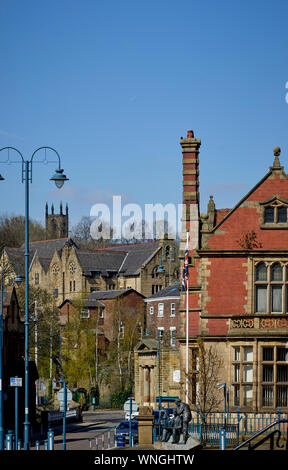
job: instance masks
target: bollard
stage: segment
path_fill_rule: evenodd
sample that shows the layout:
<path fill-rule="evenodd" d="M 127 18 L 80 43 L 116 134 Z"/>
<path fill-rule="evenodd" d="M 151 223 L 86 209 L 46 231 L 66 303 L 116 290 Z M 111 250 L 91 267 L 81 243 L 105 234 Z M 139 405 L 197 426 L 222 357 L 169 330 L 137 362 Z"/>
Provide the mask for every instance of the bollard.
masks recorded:
<path fill-rule="evenodd" d="M 40 445 L 38 439 L 35 443 L 36 450 L 40 450 Z"/>
<path fill-rule="evenodd" d="M 225 450 L 225 437 L 226 431 L 224 427 L 223 426 L 220 430 L 220 450 Z"/>
<path fill-rule="evenodd" d="M 18 439 L 17 449 L 20 450 L 21 450 L 21 441 L 22 440 Z"/>
<path fill-rule="evenodd" d="M 108 431 L 108 435 L 107 439 L 108 443 L 107 442 L 108 448 L 109 450 L 111 446 L 110 439 L 110 431 Z"/>
<path fill-rule="evenodd" d="M 54 450 L 54 431 L 51 429 L 49 429 L 48 434 L 48 450 Z"/>
<path fill-rule="evenodd" d="M 96 436 L 95 441 L 95 447 L 97 451 L 98 449 L 98 439 Z"/>
<path fill-rule="evenodd" d="M 6 436 L 6 450 L 13 450 L 13 439 L 14 437 L 13 432 L 12 430 L 8 430 L 8 434 Z"/>
<path fill-rule="evenodd" d="M 48 450 L 48 442 L 46 439 L 44 442 L 44 450 Z"/>

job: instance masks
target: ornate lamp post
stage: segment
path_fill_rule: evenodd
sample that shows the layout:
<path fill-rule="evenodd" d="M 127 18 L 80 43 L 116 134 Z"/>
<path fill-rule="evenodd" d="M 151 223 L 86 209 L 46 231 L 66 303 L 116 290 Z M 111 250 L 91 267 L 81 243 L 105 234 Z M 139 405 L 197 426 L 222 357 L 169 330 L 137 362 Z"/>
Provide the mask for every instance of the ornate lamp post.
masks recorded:
<path fill-rule="evenodd" d="M 56 161 L 47 160 L 46 155 L 47 150 L 54 152 L 58 159 L 56 163 L 58 163 L 58 167 L 50 180 L 54 181 L 57 187 L 61 188 L 68 179 L 61 168 L 61 160 L 57 151 L 53 148 L 44 146 L 35 150 L 30 160 L 25 160 L 21 152 L 17 149 L 13 147 L 3 147 L 0 151 L 8 150 L 8 159 L 0 162 L 1 163 L 19 163 L 19 160 L 15 161 L 10 159 L 10 150 L 17 153 L 21 158 L 20 163 L 22 163 L 22 183 L 25 183 L 25 410 L 24 433 L 24 450 L 29 450 L 29 431 L 30 427 L 29 418 L 29 183 L 32 183 L 32 168 L 35 156 L 39 151 L 44 150 L 45 158 L 39 162 L 45 163 L 54 163 Z M 0 174 L 0 181 L 4 179 Z"/>

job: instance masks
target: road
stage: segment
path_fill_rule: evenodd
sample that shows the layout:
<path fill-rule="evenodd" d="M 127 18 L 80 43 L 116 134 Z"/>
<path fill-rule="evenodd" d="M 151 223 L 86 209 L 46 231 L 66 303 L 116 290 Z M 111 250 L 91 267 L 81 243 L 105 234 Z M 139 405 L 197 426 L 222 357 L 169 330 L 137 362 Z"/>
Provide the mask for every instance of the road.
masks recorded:
<path fill-rule="evenodd" d="M 107 410 L 100 410 L 83 412 L 83 423 L 73 423 L 67 424 L 66 435 L 66 450 L 95 450 L 98 445 L 98 449 L 102 449 L 102 436 L 104 436 L 104 446 L 107 448 L 109 437 L 108 431 L 110 431 L 110 445 L 114 446 L 114 435 L 113 430 L 124 418 L 125 412 L 121 410 Z M 55 436 L 54 441 L 54 450 L 61 450 L 63 439 L 61 426 L 54 429 Z M 44 450 L 43 441 L 40 446 L 40 450 Z"/>

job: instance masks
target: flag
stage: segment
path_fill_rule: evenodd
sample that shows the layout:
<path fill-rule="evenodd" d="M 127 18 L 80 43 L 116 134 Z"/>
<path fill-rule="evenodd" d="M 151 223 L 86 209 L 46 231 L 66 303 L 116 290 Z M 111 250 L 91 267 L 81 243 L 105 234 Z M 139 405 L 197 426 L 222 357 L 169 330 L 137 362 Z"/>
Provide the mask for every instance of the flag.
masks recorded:
<path fill-rule="evenodd" d="M 184 259 L 184 263 L 182 277 L 182 286 L 181 291 L 185 291 L 187 290 L 188 272 L 188 236 L 187 234 L 187 239 L 185 252 Z"/>

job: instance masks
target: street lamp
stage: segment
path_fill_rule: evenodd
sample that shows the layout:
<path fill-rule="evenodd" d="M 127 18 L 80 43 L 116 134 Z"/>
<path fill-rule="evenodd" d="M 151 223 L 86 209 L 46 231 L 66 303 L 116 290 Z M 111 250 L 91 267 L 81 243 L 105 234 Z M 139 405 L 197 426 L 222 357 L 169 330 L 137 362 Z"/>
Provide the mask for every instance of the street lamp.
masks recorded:
<path fill-rule="evenodd" d="M 1 268 L 1 295 L 0 328 L 0 450 L 4 450 L 4 438 L 5 432 L 4 434 L 3 419 L 3 345 L 4 341 L 3 332 L 4 328 L 3 321 L 3 308 L 4 286 L 4 275 L 6 267 L 10 265 L 15 265 L 19 272 L 19 268 L 17 264 L 12 262 L 8 262 Z M 18 274 L 14 281 L 16 284 L 20 284 L 24 279 Z"/>
<path fill-rule="evenodd" d="M 22 163 L 22 183 L 25 183 L 25 325 L 25 403 L 24 439 L 24 450 L 29 450 L 29 430 L 30 426 L 29 419 L 29 341 L 29 182 L 32 183 L 32 169 L 35 155 L 41 150 L 43 150 L 45 156 L 41 163 L 58 163 L 58 168 L 50 179 L 55 182 L 57 188 L 61 188 L 68 179 L 61 168 L 61 160 L 57 151 L 50 147 L 44 146 L 36 149 L 32 155 L 30 160 L 25 160 L 21 152 L 17 149 L 13 147 L 3 147 L 0 151 L 8 150 L 8 159 L 0 162 L 1 163 L 19 163 L 19 160 L 15 161 L 10 159 L 10 150 L 16 152 L 21 158 L 20 163 Z M 46 156 L 47 150 L 55 153 L 57 157 L 56 161 L 47 160 Z"/>

